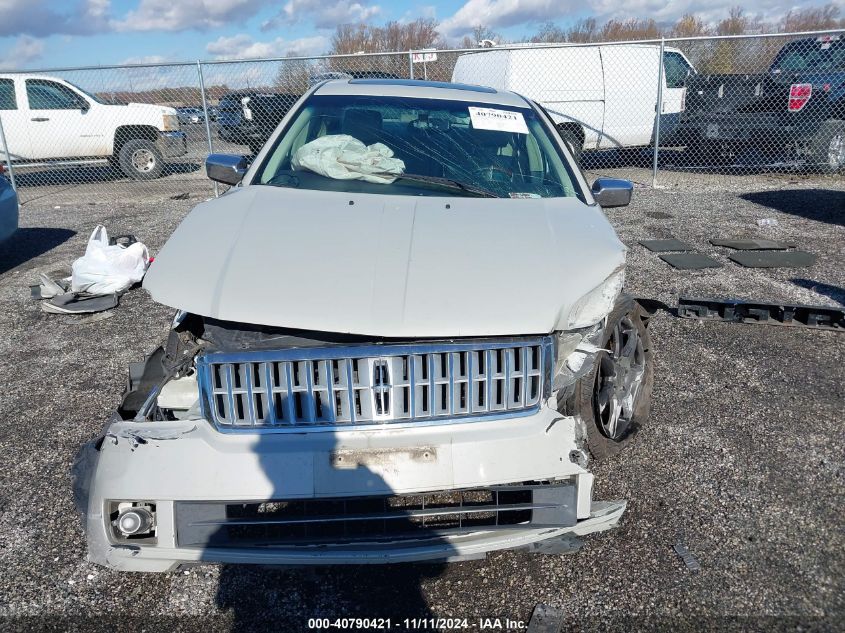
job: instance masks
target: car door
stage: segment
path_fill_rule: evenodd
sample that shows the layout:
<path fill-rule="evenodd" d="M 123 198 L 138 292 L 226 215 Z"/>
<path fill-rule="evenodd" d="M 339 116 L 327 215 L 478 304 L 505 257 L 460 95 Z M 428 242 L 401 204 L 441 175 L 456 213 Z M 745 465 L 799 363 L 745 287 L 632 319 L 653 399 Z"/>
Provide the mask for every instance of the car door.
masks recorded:
<path fill-rule="evenodd" d="M 89 101 L 84 97 L 64 84 L 47 79 L 26 79 L 25 84 L 30 117 L 30 145 L 33 159 L 46 159 L 96 156 L 100 152 L 98 148 L 103 145 L 104 132 L 97 124 Z"/>
<path fill-rule="evenodd" d="M 686 84 L 689 77 L 694 71 L 691 65 L 686 59 L 681 52 L 668 50 L 663 54 L 664 71 L 663 100 L 662 98 L 660 135 L 662 139 L 667 139 L 676 129 L 680 122 L 680 117 L 685 108 L 686 94 Z"/>
<path fill-rule="evenodd" d="M 30 151 L 28 127 L 29 123 L 26 108 L 19 106 L 22 102 L 18 94 L 15 80 L 10 78 L 0 78 L 0 120 L 2 124 L 8 149 L 14 161 L 26 160 L 30 155 Z M 1 143 L 0 146 L 0 161 L 7 162 L 7 157 Z"/>

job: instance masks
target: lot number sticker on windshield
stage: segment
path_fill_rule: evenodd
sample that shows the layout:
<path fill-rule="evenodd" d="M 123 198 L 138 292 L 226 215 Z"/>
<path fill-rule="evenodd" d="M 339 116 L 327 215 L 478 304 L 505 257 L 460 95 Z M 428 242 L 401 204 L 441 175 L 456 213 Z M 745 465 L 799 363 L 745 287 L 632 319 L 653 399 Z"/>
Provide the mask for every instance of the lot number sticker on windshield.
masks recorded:
<path fill-rule="evenodd" d="M 528 134 L 528 129 L 526 123 L 522 114 L 518 112 L 508 111 L 490 108 L 483 108 L 470 106 L 468 108 L 473 128 L 487 130 L 491 130 L 524 134 Z"/>

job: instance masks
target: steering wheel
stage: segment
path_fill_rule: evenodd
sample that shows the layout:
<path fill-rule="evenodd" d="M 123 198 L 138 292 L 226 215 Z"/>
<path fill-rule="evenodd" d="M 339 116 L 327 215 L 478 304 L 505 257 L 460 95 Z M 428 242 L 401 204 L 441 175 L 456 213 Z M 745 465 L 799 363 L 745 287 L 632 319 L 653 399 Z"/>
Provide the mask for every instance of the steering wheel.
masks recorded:
<path fill-rule="evenodd" d="M 481 176 L 487 182 L 513 182 L 513 171 L 494 165 L 474 170 L 473 175 Z M 501 176 L 496 176 L 498 174 Z"/>

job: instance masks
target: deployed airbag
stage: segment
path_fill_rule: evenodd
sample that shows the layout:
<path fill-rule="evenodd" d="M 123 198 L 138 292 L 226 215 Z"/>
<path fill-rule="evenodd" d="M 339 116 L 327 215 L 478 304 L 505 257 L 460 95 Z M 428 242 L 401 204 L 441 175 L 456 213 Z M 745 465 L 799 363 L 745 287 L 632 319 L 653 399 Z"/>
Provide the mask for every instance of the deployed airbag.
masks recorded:
<path fill-rule="evenodd" d="M 389 184 L 404 172 L 405 164 L 401 159 L 393 158 L 393 151 L 381 142 L 367 146 L 361 141 L 349 135 L 326 135 L 305 144 L 294 153 L 292 165 L 295 170 L 309 170 L 321 175 L 335 179 L 348 180 L 356 179 L 379 184 Z"/>

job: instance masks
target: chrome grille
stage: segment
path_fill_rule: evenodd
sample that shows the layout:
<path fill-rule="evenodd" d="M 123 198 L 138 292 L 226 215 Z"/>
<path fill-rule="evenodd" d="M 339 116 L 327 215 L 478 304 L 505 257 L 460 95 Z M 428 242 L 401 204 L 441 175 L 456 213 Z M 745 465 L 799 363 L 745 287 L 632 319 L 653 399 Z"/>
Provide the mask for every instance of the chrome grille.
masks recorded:
<path fill-rule="evenodd" d="M 533 410 L 538 406 L 547 384 L 551 363 L 551 338 L 513 339 L 505 341 L 432 345 L 391 345 L 294 349 L 229 353 L 209 353 L 198 358 L 204 413 L 222 429 L 376 424 L 476 417 L 498 414 L 516 414 Z"/>

